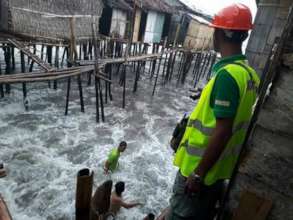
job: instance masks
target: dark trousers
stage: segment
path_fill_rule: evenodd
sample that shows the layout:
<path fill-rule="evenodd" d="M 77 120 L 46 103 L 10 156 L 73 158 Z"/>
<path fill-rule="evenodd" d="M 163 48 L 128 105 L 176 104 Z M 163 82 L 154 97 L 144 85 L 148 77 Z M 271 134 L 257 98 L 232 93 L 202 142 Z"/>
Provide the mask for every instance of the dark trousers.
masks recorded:
<path fill-rule="evenodd" d="M 173 189 L 173 194 L 170 200 L 170 213 L 166 219 L 169 220 L 212 220 L 215 215 L 215 206 L 217 202 L 220 199 L 223 188 L 223 181 L 219 181 L 214 184 L 210 186 L 202 186 L 200 192 L 192 196 L 185 193 L 185 189 L 186 177 L 182 176 L 179 170 L 176 177 Z"/>

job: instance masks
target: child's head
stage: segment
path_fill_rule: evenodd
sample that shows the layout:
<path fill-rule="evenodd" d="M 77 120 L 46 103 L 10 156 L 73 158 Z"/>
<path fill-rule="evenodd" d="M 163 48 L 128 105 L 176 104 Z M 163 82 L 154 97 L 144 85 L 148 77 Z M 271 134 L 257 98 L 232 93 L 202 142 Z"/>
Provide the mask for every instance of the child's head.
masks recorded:
<path fill-rule="evenodd" d="M 118 181 L 115 185 L 115 191 L 118 196 L 121 196 L 125 189 L 125 183 L 121 181 L 119 183 Z"/>
<path fill-rule="evenodd" d="M 125 151 L 127 147 L 127 143 L 124 141 L 123 141 L 119 144 L 118 148 L 119 152 L 124 152 Z"/>

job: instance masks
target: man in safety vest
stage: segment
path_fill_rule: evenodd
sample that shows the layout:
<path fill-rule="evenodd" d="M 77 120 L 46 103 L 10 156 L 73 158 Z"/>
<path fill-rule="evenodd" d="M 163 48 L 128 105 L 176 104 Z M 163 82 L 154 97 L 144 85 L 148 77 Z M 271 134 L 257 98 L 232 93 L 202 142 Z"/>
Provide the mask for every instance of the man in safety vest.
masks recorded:
<path fill-rule="evenodd" d="M 221 54 L 222 59 L 213 66 L 213 76 L 202 92 L 202 93 L 197 105 L 189 118 L 186 129 L 175 156 L 174 165 L 180 168 L 176 178 L 173 190 L 173 195 L 170 201 L 170 210 L 166 217 L 167 220 L 206 220 L 213 219 L 215 212 L 215 206 L 221 194 L 223 180 L 230 178 L 238 158 L 253 111 L 253 107 L 257 97 L 257 91 L 259 84 L 259 78 L 255 71 L 249 66 L 245 56 L 242 53 L 242 43 L 248 36 L 248 32 L 252 27 L 252 16 L 248 7 L 242 4 L 234 4 L 221 10 L 214 18 L 211 26 L 215 28 L 214 35 L 214 44 L 215 50 Z"/>

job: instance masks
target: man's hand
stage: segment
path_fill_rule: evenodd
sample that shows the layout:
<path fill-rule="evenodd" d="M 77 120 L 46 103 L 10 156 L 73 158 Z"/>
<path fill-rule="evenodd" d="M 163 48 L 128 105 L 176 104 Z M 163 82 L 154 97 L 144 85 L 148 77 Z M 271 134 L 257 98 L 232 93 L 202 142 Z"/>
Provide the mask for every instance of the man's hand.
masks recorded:
<path fill-rule="evenodd" d="M 104 174 L 108 174 L 109 172 L 109 168 L 110 166 L 108 160 L 107 160 L 104 165 Z"/>
<path fill-rule="evenodd" d="M 201 186 L 200 182 L 196 181 L 195 180 L 193 176 L 191 174 L 187 179 L 186 183 L 186 187 L 185 192 L 190 195 L 194 194 L 195 193 L 199 193 L 200 191 Z"/>

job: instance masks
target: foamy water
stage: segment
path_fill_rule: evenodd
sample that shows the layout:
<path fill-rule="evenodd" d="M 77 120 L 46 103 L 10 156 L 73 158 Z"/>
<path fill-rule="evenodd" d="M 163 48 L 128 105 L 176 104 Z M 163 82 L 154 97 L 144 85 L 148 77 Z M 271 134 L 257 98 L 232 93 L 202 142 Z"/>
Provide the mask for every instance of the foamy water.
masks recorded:
<path fill-rule="evenodd" d="M 175 125 L 185 112 L 191 111 L 196 103 L 188 98 L 188 84 L 183 88 L 178 88 L 170 85 L 163 87 L 159 85 L 155 97 L 151 96 L 152 84 L 145 76 L 140 80 L 137 93 L 132 93 L 134 73 L 128 73 L 129 78 L 127 82 L 126 108 L 122 110 L 122 88 L 117 85 L 118 78 L 114 77 L 113 94 L 114 101 L 107 104 L 105 108 L 106 123 L 95 124 L 95 101 L 94 86 L 84 87 L 86 113 L 80 113 L 79 99 L 75 80 L 72 81 L 74 85 L 72 90 L 68 116 L 64 116 L 66 88 L 66 84 L 59 84 L 58 90 L 48 89 L 46 83 L 29 86 L 28 97 L 30 105 L 29 111 L 25 111 L 23 106 L 21 89 L 13 89 L 11 95 L 0 100 L 1 105 L 0 114 L 0 158 L 5 164 L 8 171 L 8 176 L 0 180 L 0 192 L 6 200 L 14 220 L 61 220 L 74 219 L 74 214 L 76 174 L 81 169 L 87 167 L 94 171 L 95 187 L 109 178 L 103 174 L 102 166 L 110 150 L 123 140 L 129 143 L 126 152 L 121 155 L 118 171 L 111 176 L 114 182 L 119 181 L 126 181 L 126 190 L 124 196 L 127 201 L 141 201 L 145 206 L 127 210 L 122 210 L 117 219 L 142 219 L 149 211 L 157 214 L 168 205 L 176 170 L 172 163 L 173 155 L 168 143 Z"/>

